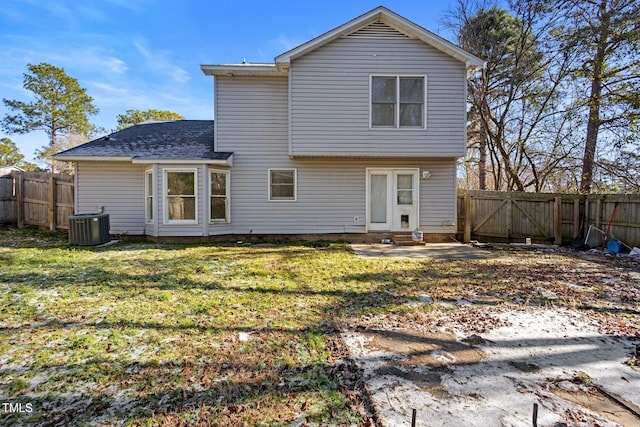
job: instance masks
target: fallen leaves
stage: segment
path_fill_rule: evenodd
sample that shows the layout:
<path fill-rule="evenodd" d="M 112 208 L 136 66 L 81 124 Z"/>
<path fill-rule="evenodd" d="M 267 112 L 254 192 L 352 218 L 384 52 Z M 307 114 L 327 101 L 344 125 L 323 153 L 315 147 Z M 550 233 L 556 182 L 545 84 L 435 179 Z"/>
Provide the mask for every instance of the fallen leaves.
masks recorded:
<path fill-rule="evenodd" d="M 244 409 L 243 405 L 239 405 L 235 404 L 227 407 L 227 411 L 232 414 L 235 414 L 243 411 Z"/>

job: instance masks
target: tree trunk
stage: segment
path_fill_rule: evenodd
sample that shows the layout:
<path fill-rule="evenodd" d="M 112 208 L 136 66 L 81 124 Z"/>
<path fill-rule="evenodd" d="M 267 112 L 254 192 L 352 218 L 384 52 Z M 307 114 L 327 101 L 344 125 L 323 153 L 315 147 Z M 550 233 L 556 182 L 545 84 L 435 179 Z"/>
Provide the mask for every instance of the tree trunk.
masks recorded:
<path fill-rule="evenodd" d="M 607 42 L 611 17 L 607 9 L 607 1 L 602 1 L 599 6 L 598 14 L 600 19 L 600 25 L 597 30 L 596 39 L 596 50 L 592 65 L 593 66 L 591 78 L 591 91 L 589 101 L 589 113 L 584 153 L 583 158 L 580 188 L 580 192 L 587 194 L 591 192 L 593 184 L 593 176 L 598 135 L 601 123 L 600 114 L 600 109 L 602 101 L 602 80 L 603 68 L 606 58 L 606 54 Z"/>
<path fill-rule="evenodd" d="M 487 143 L 486 139 L 483 135 L 480 140 L 479 147 L 479 190 L 486 190 L 486 175 L 487 153 Z"/>
<path fill-rule="evenodd" d="M 580 190 L 581 193 L 586 194 L 590 193 L 592 189 L 595 158 L 600 121 L 599 114 L 600 108 L 602 84 L 599 79 L 593 79 L 592 84 L 589 111 L 589 118 L 587 126 L 587 130 L 585 146 L 583 157 Z"/>

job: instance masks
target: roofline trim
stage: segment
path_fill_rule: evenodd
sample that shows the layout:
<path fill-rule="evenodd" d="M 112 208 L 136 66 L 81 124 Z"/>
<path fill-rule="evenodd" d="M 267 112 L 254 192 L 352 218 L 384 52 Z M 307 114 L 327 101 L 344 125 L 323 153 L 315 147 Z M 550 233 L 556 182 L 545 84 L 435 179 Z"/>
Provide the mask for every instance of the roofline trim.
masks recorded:
<path fill-rule="evenodd" d="M 156 158 L 125 157 L 103 156 L 53 156 L 54 160 L 61 161 L 92 161 L 96 162 L 101 161 L 109 162 L 124 161 L 129 161 L 133 164 L 207 164 L 229 166 L 233 166 L 233 155 L 231 155 L 226 159 L 178 159 Z"/>
<path fill-rule="evenodd" d="M 200 67 L 205 75 L 214 76 L 225 76 L 229 77 L 236 76 L 270 76 L 279 75 L 284 76 L 288 75 L 288 70 L 277 67 L 276 64 L 212 64 L 210 65 L 201 65 Z"/>
<path fill-rule="evenodd" d="M 59 161 L 130 161 L 134 158 L 130 156 L 93 156 L 73 155 L 69 156 L 65 155 L 54 155 L 52 159 Z"/>
<path fill-rule="evenodd" d="M 133 164 L 207 164 L 227 166 L 233 166 L 233 154 L 229 158 L 225 159 L 177 159 L 155 158 L 133 158 L 132 161 Z"/>

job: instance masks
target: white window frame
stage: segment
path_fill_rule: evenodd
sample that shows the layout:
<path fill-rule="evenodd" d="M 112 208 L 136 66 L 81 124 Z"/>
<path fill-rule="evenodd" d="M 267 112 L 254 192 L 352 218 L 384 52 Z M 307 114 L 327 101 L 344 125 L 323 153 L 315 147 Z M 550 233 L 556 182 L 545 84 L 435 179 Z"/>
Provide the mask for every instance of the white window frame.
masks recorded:
<path fill-rule="evenodd" d="M 297 191 L 298 187 L 297 180 L 297 168 L 268 168 L 268 201 L 273 202 L 293 202 L 297 201 Z M 293 199 L 287 199 L 289 198 L 283 199 L 278 198 L 276 199 L 272 198 L 271 189 L 272 185 L 271 181 L 272 175 L 272 171 L 283 171 L 289 172 L 293 171 Z"/>
<path fill-rule="evenodd" d="M 427 75 L 413 74 L 370 74 L 369 79 L 369 126 L 370 130 L 425 130 L 427 126 Z M 423 78 L 423 122 L 422 126 L 400 126 L 400 78 Z M 373 124 L 373 77 L 394 77 L 396 80 L 396 103 L 394 123 L 396 123 L 392 126 L 382 126 Z"/>
<path fill-rule="evenodd" d="M 154 178 L 154 174 L 152 169 L 145 170 L 145 180 L 144 184 L 145 188 L 145 222 L 148 224 L 153 223 L 156 216 L 154 200 L 155 199 L 153 190 L 155 187 Z M 149 182 L 151 185 L 151 192 L 149 192 Z M 149 217 L 149 212 L 151 212 L 151 217 Z M 149 209 L 149 204 L 151 205 L 151 209 Z"/>
<path fill-rule="evenodd" d="M 222 169 L 208 169 L 208 193 L 209 201 L 208 210 L 209 214 L 208 215 L 210 224 L 225 224 L 231 222 L 230 215 L 230 171 Z M 210 200 L 215 196 L 211 192 L 211 173 L 220 173 L 225 175 L 225 182 L 226 186 L 225 193 L 225 219 L 214 219 L 211 217 L 212 213 Z"/>
<path fill-rule="evenodd" d="M 163 223 L 169 225 L 191 225 L 198 224 L 198 213 L 199 209 L 198 190 L 198 168 L 164 168 L 163 173 Z M 181 220 L 173 220 L 169 219 L 168 188 L 168 174 L 172 172 L 186 172 L 194 174 L 195 217 L 195 219 Z"/>

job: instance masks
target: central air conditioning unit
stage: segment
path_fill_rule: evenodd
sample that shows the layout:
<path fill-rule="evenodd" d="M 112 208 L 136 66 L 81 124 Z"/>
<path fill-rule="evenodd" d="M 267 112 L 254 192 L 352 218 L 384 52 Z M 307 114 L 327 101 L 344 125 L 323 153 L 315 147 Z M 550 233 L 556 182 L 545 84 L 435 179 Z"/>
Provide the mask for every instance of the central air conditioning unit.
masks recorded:
<path fill-rule="evenodd" d="M 101 213 L 97 214 L 92 213 L 90 214 L 78 214 L 69 216 L 69 230 L 68 235 L 70 244 L 87 246 L 104 244 L 111 240 L 110 231 L 109 215 Z"/>

